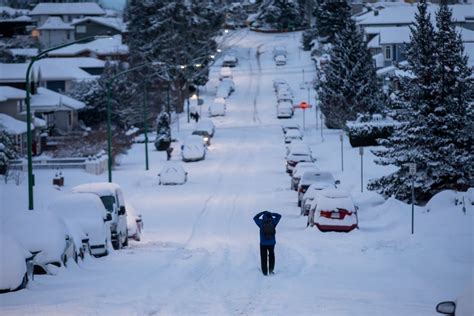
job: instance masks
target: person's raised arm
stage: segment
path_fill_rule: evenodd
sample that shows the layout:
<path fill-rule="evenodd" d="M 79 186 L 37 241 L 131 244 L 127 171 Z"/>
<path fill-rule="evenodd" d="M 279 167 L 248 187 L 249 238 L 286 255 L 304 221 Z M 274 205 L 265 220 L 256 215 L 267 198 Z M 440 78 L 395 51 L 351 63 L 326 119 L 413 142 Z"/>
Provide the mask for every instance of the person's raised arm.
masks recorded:
<path fill-rule="evenodd" d="M 272 213 L 272 218 L 273 216 L 275 227 L 278 224 L 282 216 L 281 214 L 277 213 Z"/>
<path fill-rule="evenodd" d="M 265 212 L 266 211 L 264 211 L 261 212 L 255 215 L 253 219 L 258 226 L 260 218 Z"/>

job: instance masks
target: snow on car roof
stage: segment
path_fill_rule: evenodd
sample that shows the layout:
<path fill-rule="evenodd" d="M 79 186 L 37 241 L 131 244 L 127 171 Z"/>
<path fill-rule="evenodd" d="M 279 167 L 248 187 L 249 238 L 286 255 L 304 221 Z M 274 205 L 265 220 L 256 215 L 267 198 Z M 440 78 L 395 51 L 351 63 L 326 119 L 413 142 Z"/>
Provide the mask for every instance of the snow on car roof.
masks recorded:
<path fill-rule="evenodd" d="M 52 203 L 48 206 L 48 210 L 55 213 L 60 214 L 64 214 L 73 215 L 73 217 L 82 217 L 86 214 L 94 216 L 100 215 L 103 218 L 106 214 L 106 210 L 100 199 L 98 195 L 94 193 L 84 192 L 77 192 L 75 193 L 67 193 L 63 194 L 52 201 Z"/>
<path fill-rule="evenodd" d="M 329 189 L 322 191 L 322 193 L 325 197 L 330 198 L 338 199 L 339 198 L 345 198 L 350 197 L 350 193 L 348 191 L 339 189 Z"/>
<path fill-rule="evenodd" d="M 224 57 L 224 61 L 232 61 L 232 62 L 237 60 L 237 58 L 233 55 L 225 55 Z"/>
<path fill-rule="evenodd" d="M 332 193 L 334 191 L 341 191 L 343 190 L 330 189 L 326 189 L 321 191 L 319 196 L 318 194 L 317 211 L 322 210 L 335 210 L 338 208 L 345 209 L 349 211 L 355 210 L 354 204 L 350 196 L 330 197 L 326 196 L 329 190 L 329 195 L 333 196 Z"/>
<path fill-rule="evenodd" d="M 315 171 L 317 172 L 311 171 L 305 171 L 302 175 L 302 180 L 310 180 L 322 182 L 329 182 L 334 183 L 334 179 L 332 173 L 323 171 Z"/>
<path fill-rule="evenodd" d="M 287 129 L 286 136 L 288 137 L 292 137 L 296 136 L 297 137 L 301 137 L 301 134 L 299 130 L 297 129 L 289 129 L 288 131 Z"/>
<path fill-rule="evenodd" d="M 275 58 L 276 61 L 286 61 L 286 57 L 283 55 L 277 55 Z"/>
<path fill-rule="evenodd" d="M 111 195 L 115 195 L 115 191 L 121 187 L 118 184 L 114 183 L 100 182 L 96 182 L 98 183 L 88 183 L 79 185 L 73 188 L 72 191 L 78 193 L 94 193 L 100 196 Z"/>

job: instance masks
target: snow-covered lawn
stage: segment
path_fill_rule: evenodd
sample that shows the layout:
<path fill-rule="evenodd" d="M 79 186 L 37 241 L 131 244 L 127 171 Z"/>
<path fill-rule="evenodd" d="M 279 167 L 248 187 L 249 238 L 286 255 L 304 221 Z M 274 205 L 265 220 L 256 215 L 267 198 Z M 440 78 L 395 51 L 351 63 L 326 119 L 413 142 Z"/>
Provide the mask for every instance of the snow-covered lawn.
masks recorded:
<path fill-rule="evenodd" d="M 349 190 L 359 208 L 359 229 L 348 233 L 321 233 L 315 228 L 306 228 L 306 217 L 301 217 L 297 202 L 297 192 L 290 190 L 290 178 L 285 172 L 284 158 L 286 153 L 281 124 L 289 120 L 276 120 L 276 98 L 273 92 L 273 78 L 285 78 L 295 94 L 295 102 L 306 101 L 308 92 L 300 89 L 301 82 L 310 80 L 314 74 L 312 62 L 306 52 L 299 51 L 301 33 L 263 34 L 242 30 L 234 33 L 226 52 L 237 56 L 240 64 L 232 70 L 236 89 L 227 101 L 226 116 L 214 118 L 216 132 L 204 161 L 185 164 L 189 182 L 181 186 L 159 186 L 157 175 L 166 162 L 165 152 L 150 151 L 150 171 L 145 171 L 144 144 L 136 144 L 113 171 L 113 180 L 122 186 L 127 200 L 143 215 L 144 231 L 141 242 L 131 241 L 129 247 L 102 258 L 90 259 L 58 272 L 57 276 L 36 276 L 26 290 L 0 295 L 0 314 L 136 315 L 434 315 L 438 301 L 455 299 L 473 275 L 473 230 L 472 205 L 464 215 L 461 206 L 453 206 L 454 193 L 446 192 L 429 208 L 415 207 L 415 234 L 411 236 L 411 206 L 392 199 L 386 201 L 373 192 L 360 192 L 360 150 L 351 148 L 346 137 L 343 142 L 345 171 L 341 171 L 339 131 L 325 129 L 321 139 L 321 131 L 316 129 L 314 108 L 306 111 L 304 139 L 311 147 L 319 169 L 333 172 L 335 179 L 341 180 L 341 188 Z M 251 218 L 263 209 L 281 213 L 283 217 L 277 229 L 276 261 L 275 276 L 263 277 L 259 267 L 258 229 Z M 93 176 L 77 170 L 64 170 L 65 188 L 60 192 L 51 185 L 54 170 L 36 171 L 35 208 L 44 209 L 52 198 L 83 182 L 106 181 L 108 175 Z M 26 176 L 20 186 L 0 184 L 0 221 L 27 208 Z M 373 164 L 373 156 L 367 147 L 364 158 L 364 181 L 391 172 L 391 168 Z M 205 100 L 202 114 L 215 97 L 220 65 L 218 60 L 211 72 L 211 80 L 202 94 Z M 273 46 L 285 46 L 289 52 L 286 66 L 275 66 L 272 53 Z M 187 124 L 183 114 L 179 132 L 174 126 L 173 133 L 180 141 L 192 132 L 195 123 Z M 175 143 L 172 160 L 180 160 L 180 143 Z M 296 111 L 292 121 L 303 124 L 301 109 Z"/>

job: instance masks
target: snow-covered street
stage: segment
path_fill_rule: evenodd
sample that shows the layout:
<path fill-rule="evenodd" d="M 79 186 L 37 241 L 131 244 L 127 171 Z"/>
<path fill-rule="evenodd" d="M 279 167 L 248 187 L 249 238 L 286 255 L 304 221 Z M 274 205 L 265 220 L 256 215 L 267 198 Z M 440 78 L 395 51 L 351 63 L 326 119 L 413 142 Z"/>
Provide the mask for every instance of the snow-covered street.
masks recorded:
<path fill-rule="evenodd" d="M 300 216 L 296 191 L 290 190 L 290 178 L 285 172 L 285 147 L 281 125 L 288 120 L 277 120 L 273 78 L 283 78 L 289 83 L 295 95 L 295 102 L 307 101 L 309 90 L 300 88 L 303 81 L 311 81 L 316 74 L 309 53 L 299 49 L 301 33 L 262 34 L 245 30 L 232 31 L 224 49 L 239 58 L 239 65 L 232 70 L 236 89 L 227 101 L 226 116 L 213 118 L 217 130 L 204 161 L 182 164 L 188 173 L 188 182 L 180 186 L 159 186 L 157 175 L 166 160 L 166 153 L 156 151 L 150 142 L 150 171 L 144 171 L 144 144 L 135 144 L 113 172 L 113 181 L 121 185 L 127 200 L 144 216 L 144 234 L 141 242 L 131 241 L 128 247 L 103 258 L 91 258 L 60 270 L 56 276 L 36 276 L 25 290 L 0 295 L 0 315 L 345 315 L 434 315 L 437 302 L 455 299 L 474 274 L 472 205 L 464 215 L 461 206 L 453 206 L 454 192 L 446 192 L 437 203 L 415 208 L 415 234 L 411 236 L 411 206 L 393 199 L 385 200 L 376 193 L 360 189 L 360 149 L 354 148 L 344 139 L 344 171 L 341 170 L 340 131 L 316 128 L 314 107 L 305 111 L 304 141 L 312 148 L 319 169 L 332 172 L 343 188 L 349 190 L 359 208 L 359 229 L 348 233 L 322 233 L 314 227 L 306 227 L 306 217 Z M 264 209 L 283 215 L 277 230 L 275 275 L 266 278 L 260 271 L 259 230 L 251 218 Z M 35 211 L 44 210 L 53 197 L 81 183 L 107 180 L 107 173 L 95 176 L 76 170 L 64 170 L 66 186 L 60 192 L 50 184 L 55 170 L 36 170 Z M 19 187 L 12 182 L 0 184 L 0 219 L 27 209 L 26 175 Z M 364 186 L 369 179 L 390 173 L 392 168 L 375 165 L 371 151 L 366 147 L 364 159 Z M 211 79 L 201 93 L 205 101 L 201 116 L 207 115 L 207 105 L 214 99 L 221 61 L 217 60 L 211 71 Z M 195 127 L 182 115 L 179 127 L 173 125 L 172 134 L 181 142 Z M 286 66 L 276 66 L 271 52 L 274 46 L 286 46 L 289 55 Z M 303 126 L 303 110 L 297 109 L 292 120 Z M 180 161 L 179 143 L 173 143 L 174 150 L 172 160 Z M 314 90 L 310 90 L 310 103 L 314 104 Z"/>

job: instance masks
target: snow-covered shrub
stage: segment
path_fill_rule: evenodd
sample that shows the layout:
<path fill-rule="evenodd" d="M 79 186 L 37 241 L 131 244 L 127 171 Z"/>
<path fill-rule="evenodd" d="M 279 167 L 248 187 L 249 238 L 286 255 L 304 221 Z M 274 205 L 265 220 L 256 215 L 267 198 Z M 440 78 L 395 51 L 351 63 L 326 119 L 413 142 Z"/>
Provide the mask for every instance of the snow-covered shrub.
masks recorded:
<path fill-rule="evenodd" d="M 352 147 L 369 146 L 375 146 L 379 145 L 379 139 L 385 139 L 391 136 L 396 126 L 399 126 L 400 123 L 389 118 L 377 120 L 359 121 L 350 121 L 346 123 L 346 126 L 349 138 L 350 143 Z"/>

